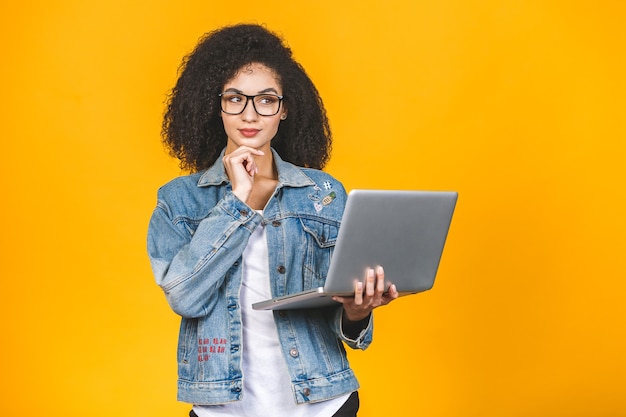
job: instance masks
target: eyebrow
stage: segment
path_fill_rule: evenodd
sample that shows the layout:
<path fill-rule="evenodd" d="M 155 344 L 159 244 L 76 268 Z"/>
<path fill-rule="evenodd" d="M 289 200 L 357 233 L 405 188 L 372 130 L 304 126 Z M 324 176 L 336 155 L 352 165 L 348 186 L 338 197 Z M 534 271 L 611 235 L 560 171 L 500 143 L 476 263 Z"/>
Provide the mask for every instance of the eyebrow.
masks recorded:
<path fill-rule="evenodd" d="M 277 95 L 279 95 L 277 91 L 277 90 L 272 87 L 259 91 L 257 94 L 273 93 Z M 229 88 L 224 91 L 225 92 L 233 92 L 239 94 L 246 95 L 242 91 L 235 88 Z"/>

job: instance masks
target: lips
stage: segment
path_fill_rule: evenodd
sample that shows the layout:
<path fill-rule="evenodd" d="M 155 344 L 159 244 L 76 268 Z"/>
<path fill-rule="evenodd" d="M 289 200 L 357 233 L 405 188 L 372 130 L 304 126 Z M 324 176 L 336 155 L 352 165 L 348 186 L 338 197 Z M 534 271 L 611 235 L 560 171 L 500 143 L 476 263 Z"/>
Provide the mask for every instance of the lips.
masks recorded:
<path fill-rule="evenodd" d="M 239 129 L 239 131 L 243 136 L 248 138 L 253 137 L 261 130 L 258 129 Z"/>

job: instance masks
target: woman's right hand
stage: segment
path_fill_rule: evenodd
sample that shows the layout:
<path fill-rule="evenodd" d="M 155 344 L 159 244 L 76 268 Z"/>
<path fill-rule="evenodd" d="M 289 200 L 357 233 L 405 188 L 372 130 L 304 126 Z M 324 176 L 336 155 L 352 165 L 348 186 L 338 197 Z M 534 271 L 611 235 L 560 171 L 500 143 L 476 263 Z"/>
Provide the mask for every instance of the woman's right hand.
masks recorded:
<path fill-rule="evenodd" d="M 265 156 L 264 152 L 256 149 L 244 146 L 240 146 L 239 148 L 223 157 L 223 163 L 227 174 L 232 184 L 232 191 L 241 201 L 246 202 L 252 190 L 254 183 L 254 178 L 258 171 L 258 167 L 255 160 L 255 156 Z"/>

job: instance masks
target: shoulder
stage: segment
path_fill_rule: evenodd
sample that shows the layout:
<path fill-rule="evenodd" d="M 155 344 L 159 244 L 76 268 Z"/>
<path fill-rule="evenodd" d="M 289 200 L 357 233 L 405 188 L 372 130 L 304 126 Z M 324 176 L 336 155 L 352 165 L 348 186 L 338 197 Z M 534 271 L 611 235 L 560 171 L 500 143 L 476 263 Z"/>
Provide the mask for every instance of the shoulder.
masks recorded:
<path fill-rule="evenodd" d="M 219 198 L 219 187 L 212 186 L 206 187 L 200 187 L 198 184 L 203 172 L 180 176 L 171 180 L 159 188 L 157 195 L 158 205 L 168 211 L 172 217 L 180 216 L 192 218 L 202 218 L 206 216 L 211 208 L 216 204 Z"/>
<path fill-rule="evenodd" d="M 343 214 L 347 197 L 345 189 L 342 183 L 331 175 L 325 172 L 319 170 L 307 168 L 300 168 L 301 172 L 310 179 L 308 185 L 299 187 L 289 187 L 285 189 L 284 194 L 285 202 L 288 203 L 289 211 L 295 210 L 300 216 L 318 218 L 324 218 L 332 222 L 339 222 Z"/>
<path fill-rule="evenodd" d="M 331 182 L 331 183 L 341 187 L 343 190 L 343 186 L 340 181 L 327 172 L 316 169 L 310 168 L 300 168 L 303 173 L 317 183 L 327 181 Z"/>
<path fill-rule="evenodd" d="M 346 191 L 342 183 L 337 179 L 328 173 L 320 170 L 308 168 L 302 168 L 303 173 L 309 177 L 313 181 L 315 185 L 312 187 L 315 189 L 319 189 L 325 192 L 334 193 L 336 198 L 345 199 L 346 195 Z"/>
<path fill-rule="evenodd" d="M 202 172 L 192 174 L 180 176 L 173 179 L 169 181 L 163 185 L 158 189 L 158 193 L 159 197 L 168 198 L 166 197 L 179 194 L 187 192 L 192 192 L 198 188 L 198 181 L 202 174 Z"/>

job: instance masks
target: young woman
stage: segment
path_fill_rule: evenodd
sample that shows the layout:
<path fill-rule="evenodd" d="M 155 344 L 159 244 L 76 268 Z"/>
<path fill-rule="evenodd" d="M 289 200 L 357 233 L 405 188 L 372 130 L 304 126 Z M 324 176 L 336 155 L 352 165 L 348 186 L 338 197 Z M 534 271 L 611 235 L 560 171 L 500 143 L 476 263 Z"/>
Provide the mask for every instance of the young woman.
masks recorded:
<path fill-rule="evenodd" d="M 313 83 L 280 38 L 260 25 L 236 25 L 217 30 L 204 37 L 184 62 L 180 77 L 170 96 L 163 124 L 164 142 L 192 175 L 182 176 L 161 187 L 148 231 L 148 250 L 154 274 L 172 309 L 182 317 L 178 349 L 178 400 L 194 404 L 190 416 L 355 416 L 359 407 L 358 383 L 347 361 L 344 345 L 364 350 L 372 340 L 372 310 L 398 297 L 393 285 L 386 293 L 383 267 L 368 271 L 362 282 L 356 283 L 354 297 L 336 298 L 337 306 L 319 309 L 270 311 L 255 311 L 250 307 L 254 302 L 323 285 L 347 196 L 341 183 L 320 170 L 330 157 L 331 135 L 322 101 Z"/>

